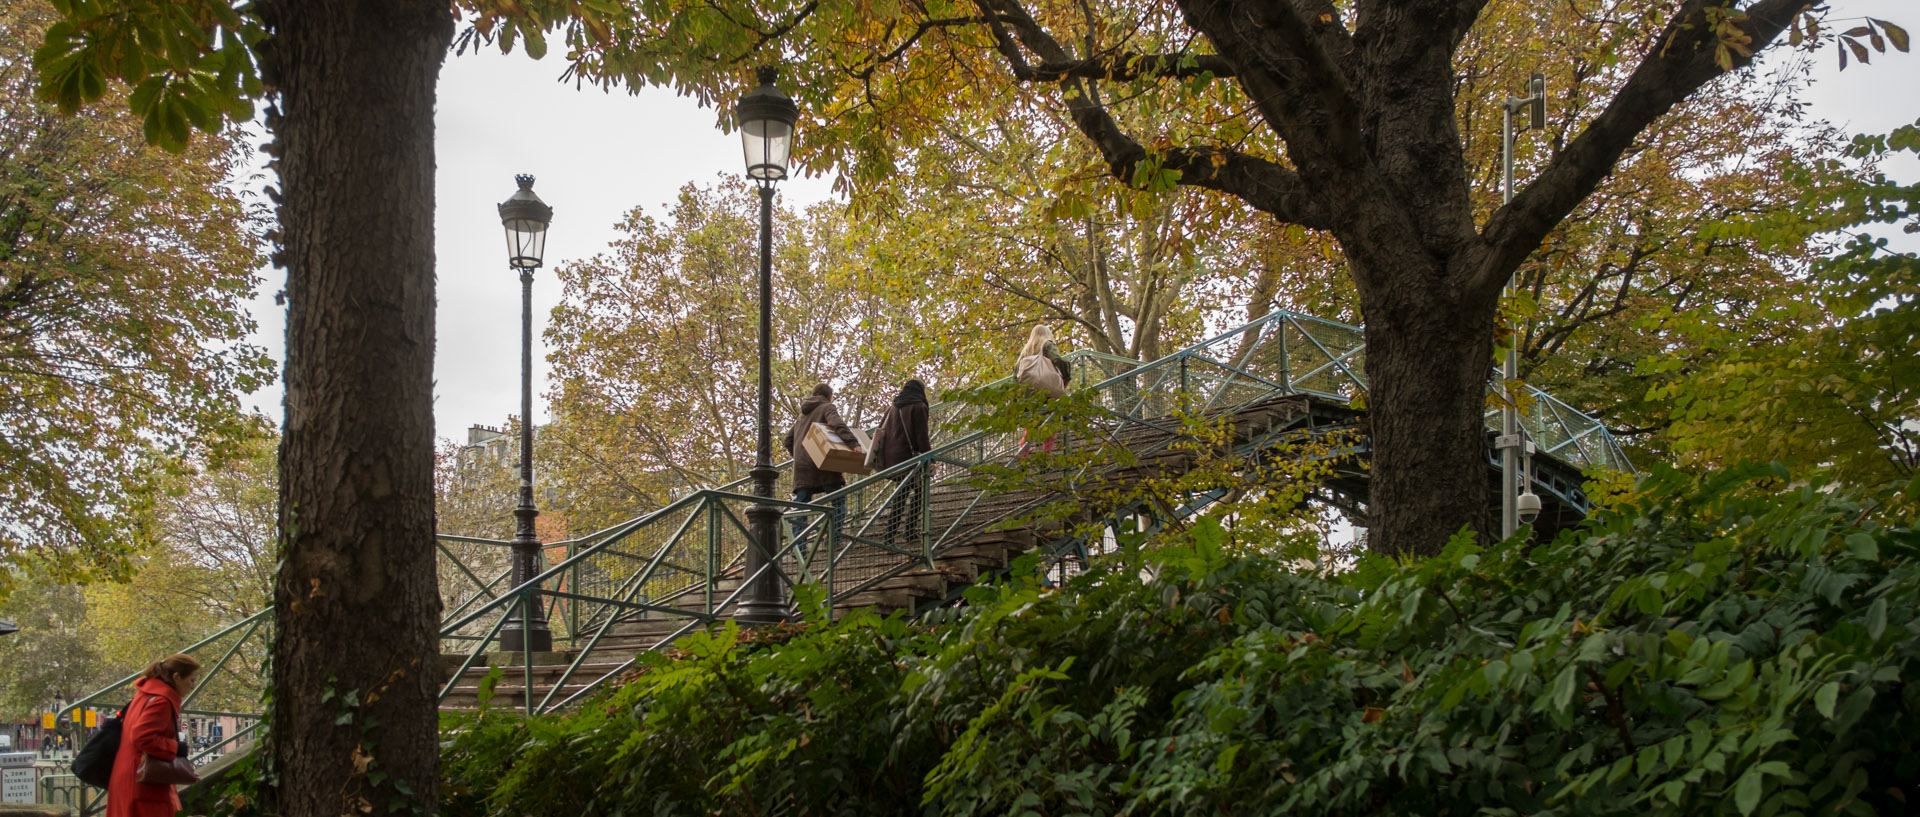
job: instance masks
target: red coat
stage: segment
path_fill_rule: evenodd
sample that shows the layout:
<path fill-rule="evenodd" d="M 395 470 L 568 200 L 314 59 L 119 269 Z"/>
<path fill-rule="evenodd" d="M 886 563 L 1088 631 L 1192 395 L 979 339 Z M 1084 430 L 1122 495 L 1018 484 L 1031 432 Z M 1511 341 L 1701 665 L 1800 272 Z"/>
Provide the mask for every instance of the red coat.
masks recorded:
<path fill-rule="evenodd" d="M 171 686 L 157 679 L 148 678 L 137 682 L 134 698 L 123 714 L 122 738 L 111 775 L 105 817 L 173 817 L 180 810 L 180 802 L 174 787 L 166 784 L 145 784 L 136 782 L 136 772 L 141 752 L 167 762 L 178 752 L 177 726 L 181 697 Z"/>

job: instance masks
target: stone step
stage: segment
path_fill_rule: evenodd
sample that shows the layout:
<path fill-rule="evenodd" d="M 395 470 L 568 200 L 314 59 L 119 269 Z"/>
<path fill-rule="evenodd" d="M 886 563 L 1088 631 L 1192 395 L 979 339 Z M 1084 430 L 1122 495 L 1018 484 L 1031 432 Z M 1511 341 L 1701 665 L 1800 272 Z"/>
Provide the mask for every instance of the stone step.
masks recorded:
<path fill-rule="evenodd" d="M 470 710 L 478 707 L 478 687 L 457 687 L 441 701 L 440 708 L 450 710 Z M 494 688 L 493 706 L 503 708 L 523 708 L 525 704 L 524 686 L 501 683 Z M 569 683 L 555 698 L 555 702 L 587 689 L 590 682 L 599 679 L 595 677 L 579 683 Z M 550 686 L 536 684 L 534 690 L 534 703 L 538 704 L 548 693 Z"/>
<path fill-rule="evenodd" d="M 887 612 L 904 609 L 911 609 L 923 600 L 942 598 L 944 594 L 913 587 L 866 590 L 849 597 L 836 604 L 836 609 L 849 609 L 865 607 L 875 607 Z"/>
<path fill-rule="evenodd" d="M 899 590 L 922 591 L 931 596 L 944 596 L 950 584 L 955 582 L 957 574 L 949 571 L 921 569 L 902 573 L 883 580 L 867 589 L 871 591 Z"/>
<path fill-rule="evenodd" d="M 575 674 L 597 677 L 626 661 L 631 655 L 616 655 L 597 649 L 576 669 Z M 569 664 L 534 666 L 531 674 L 536 683 L 557 679 L 567 671 Z M 456 685 L 485 678 L 494 668 L 489 666 L 474 666 L 460 676 Z M 526 677 L 526 670 L 519 666 L 501 666 L 504 680 L 518 681 Z"/>
<path fill-rule="evenodd" d="M 935 556 L 936 565 L 959 565 L 963 563 L 970 564 L 975 575 L 984 570 L 997 570 L 1009 564 L 1012 555 L 1017 552 L 1001 544 L 990 543 L 961 545 L 941 551 Z"/>
<path fill-rule="evenodd" d="M 618 621 L 608 629 L 607 638 L 620 637 L 661 637 L 672 633 L 686 626 L 693 618 L 650 613 L 648 618 L 629 618 Z M 589 629 L 583 628 L 583 639 L 592 637 L 597 628 Z"/>

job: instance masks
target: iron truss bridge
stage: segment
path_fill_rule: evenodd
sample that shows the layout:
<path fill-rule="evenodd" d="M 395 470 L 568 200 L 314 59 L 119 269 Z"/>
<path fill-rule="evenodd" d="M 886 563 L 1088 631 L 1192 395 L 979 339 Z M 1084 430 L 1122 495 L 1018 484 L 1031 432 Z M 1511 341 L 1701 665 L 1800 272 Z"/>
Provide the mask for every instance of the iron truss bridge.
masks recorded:
<path fill-rule="evenodd" d="M 727 617 L 751 577 L 741 575 L 750 538 L 746 507 L 761 502 L 746 479 L 699 490 L 601 531 L 546 546 L 549 569 L 523 586 L 507 586 L 509 541 L 442 535 L 437 541 L 444 610 L 441 637 L 447 679 L 440 697 L 443 708 L 472 707 L 489 670 L 495 694 L 530 713 L 553 711 L 582 699 L 632 667 L 636 656 Z M 785 511 L 779 552 L 766 566 L 787 589 L 812 584 L 835 611 L 864 607 L 916 610 L 952 600 L 967 583 L 1006 565 L 1011 554 L 1038 547 L 1060 568 L 1101 548 L 1084 530 L 1024 522 L 1060 495 L 1046 490 L 995 490 L 983 476 L 1022 455 L 1022 433 L 968 431 L 969 405 L 947 402 L 933 407 L 934 450 L 808 503 L 790 501 L 790 463 L 783 463 L 773 503 Z M 1305 435 L 1343 434 L 1336 465 L 1313 496 L 1364 526 L 1367 501 L 1363 412 L 1352 407 L 1365 391 L 1363 332 L 1357 327 L 1282 310 L 1148 364 L 1084 351 L 1073 353 L 1075 388 L 1095 405 L 1095 417 L 1069 445 L 1122 445 L 1134 455 L 1126 467 L 1083 466 L 1065 481 L 1126 480 L 1152 468 L 1177 470 L 1190 461 L 1178 417 L 1207 417 L 1230 431 L 1222 445 L 1252 462 Z M 1545 504 L 1535 529 L 1547 532 L 1577 522 L 1591 507 L 1581 487 L 1585 471 L 1633 471 L 1624 451 L 1599 421 L 1530 386 L 1521 401 L 1523 426 L 1537 447 L 1531 485 Z M 183 718 L 257 718 L 259 674 L 273 623 L 265 609 L 181 650 L 202 658 L 204 681 L 183 703 Z M 557 653 L 537 656 L 490 652 L 510 611 L 535 604 L 545 608 Z M 1203 510 L 1226 493 L 1215 489 L 1153 508 L 1134 505 L 1104 511 L 1148 526 Z M 128 701 L 135 675 L 69 704 L 60 717 L 84 708 L 116 708 Z M 911 536 L 888 530 L 889 505 L 903 492 L 918 492 Z M 1487 411 L 1489 502 L 1498 506 L 1497 399 Z M 230 751 L 250 737 L 251 725 L 200 751 L 204 758 Z M 840 525 L 829 520 L 836 499 L 846 502 Z M 1489 394 L 1500 394 L 1499 372 L 1493 371 Z"/>

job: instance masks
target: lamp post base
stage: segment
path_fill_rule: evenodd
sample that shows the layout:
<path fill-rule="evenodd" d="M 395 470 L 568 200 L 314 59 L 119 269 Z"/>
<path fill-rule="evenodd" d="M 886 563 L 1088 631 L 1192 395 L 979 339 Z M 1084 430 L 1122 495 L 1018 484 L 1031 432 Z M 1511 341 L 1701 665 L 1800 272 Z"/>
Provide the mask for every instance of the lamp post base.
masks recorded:
<path fill-rule="evenodd" d="M 777 575 L 777 565 L 769 563 L 777 549 L 779 524 L 782 517 L 782 509 L 766 501 L 748 507 L 745 512 L 753 542 L 743 563 L 745 577 L 752 577 L 743 596 L 737 605 L 733 616 L 736 621 L 746 624 L 763 625 L 793 620 L 793 612 L 786 602 L 784 590 Z M 771 497 L 778 471 L 763 459 L 751 470 L 757 497 Z M 767 433 L 763 421 L 762 434 Z"/>
<path fill-rule="evenodd" d="M 498 635 L 501 650 L 512 652 L 552 652 L 552 637 L 541 595 L 536 592 L 524 597 L 526 604 L 514 603 L 507 609 L 507 619 Z M 534 532 L 537 512 L 531 501 L 531 490 L 523 487 L 521 506 L 515 510 L 519 531 L 512 543 L 512 565 L 511 580 L 516 588 L 524 585 L 540 575 L 545 565 L 543 549 Z M 523 461 L 523 469 L 530 473 L 531 465 Z M 530 485 L 530 478 L 523 485 Z"/>
<path fill-rule="evenodd" d="M 747 624 L 770 624 L 793 620 L 792 609 L 785 603 L 783 590 L 773 570 L 768 570 L 752 582 L 745 595 L 737 605 L 733 617 L 736 621 Z M 749 577 L 767 563 L 767 556 L 774 551 L 778 523 L 782 515 L 780 508 L 769 504 L 754 504 L 745 511 L 755 543 L 754 558 L 747 560 L 746 573 Z"/>
<path fill-rule="evenodd" d="M 543 622 L 537 620 L 534 627 L 526 629 L 507 629 L 519 622 L 510 622 L 499 635 L 500 651 L 515 654 L 526 652 L 549 653 L 553 651 L 551 630 Z"/>
<path fill-rule="evenodd" d="M 782 623 L 793 620 L 792 612 L 785 604 L 779 602 L 763 603 L 753 599 L 739 604 L 732 618 L 737 622 L 744 625 L 759 626 Z"/>

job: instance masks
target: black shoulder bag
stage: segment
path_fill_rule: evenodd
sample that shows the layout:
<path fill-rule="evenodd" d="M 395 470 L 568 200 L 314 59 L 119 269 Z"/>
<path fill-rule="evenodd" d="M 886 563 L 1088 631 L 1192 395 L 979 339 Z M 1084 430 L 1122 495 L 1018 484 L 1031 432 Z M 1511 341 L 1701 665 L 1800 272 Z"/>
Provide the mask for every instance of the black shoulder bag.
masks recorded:
<path fill-rule="evenodd" d="M 96 733 L 87 740 L 71 764 L 72 773 L 84 783 L 103 789 L 108 788 L 122 736 L 123 721 L 121 716 L 104 719 Z"/>

